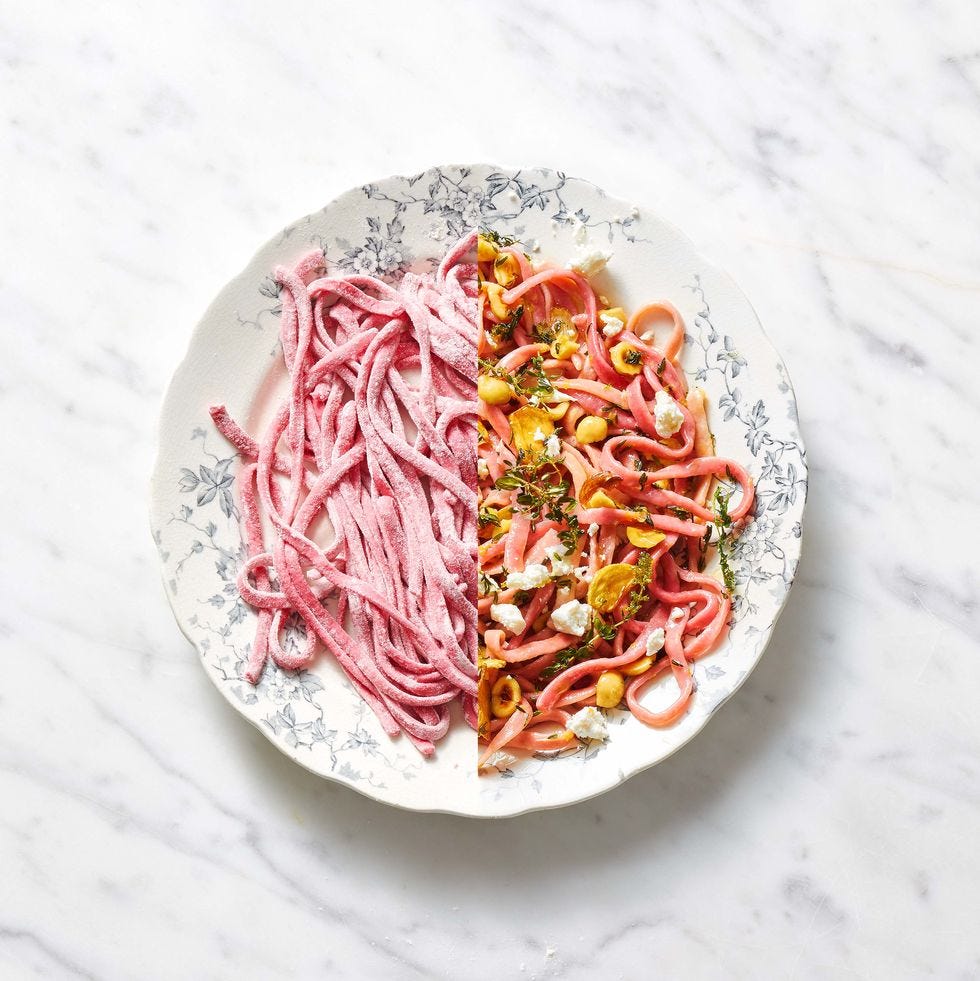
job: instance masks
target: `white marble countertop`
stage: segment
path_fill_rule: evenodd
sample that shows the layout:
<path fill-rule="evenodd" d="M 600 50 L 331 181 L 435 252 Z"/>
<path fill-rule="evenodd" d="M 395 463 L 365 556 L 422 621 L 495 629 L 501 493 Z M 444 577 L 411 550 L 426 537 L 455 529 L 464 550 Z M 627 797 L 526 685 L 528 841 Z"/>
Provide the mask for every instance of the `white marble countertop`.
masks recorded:
<path fill-rule="evenodd" d="M 0 304 L 9 350 L 0 367 L 5 514 L 0 623 L 0 977 L 441 978 L 975 977 L 980 973 L 978 812 L 980 587 L 977 570 L 977 305 L 980 298 L 980 36 L 975 6 L 965 0 L 890 3 L 620 2 L 505 5 L 416 3 L 133 4 L 1 5 L 0 60 L 3 106 Z M 485 159 L 556 166 L 641 202 L 676 222 L 744 287 L 786 360 L 797 389 L 812 475 L 802 571 L 768 653 L 748 683 L 689 748 L 607 796 L 569 809 L 495 824 L 396 812 L 311 776 L 286 760 L 221 701 L 172 621 L 157 572 L 145 501 L 161 393 L 205 304 L 270 234 L 353 184 L 435 163 Z"/>

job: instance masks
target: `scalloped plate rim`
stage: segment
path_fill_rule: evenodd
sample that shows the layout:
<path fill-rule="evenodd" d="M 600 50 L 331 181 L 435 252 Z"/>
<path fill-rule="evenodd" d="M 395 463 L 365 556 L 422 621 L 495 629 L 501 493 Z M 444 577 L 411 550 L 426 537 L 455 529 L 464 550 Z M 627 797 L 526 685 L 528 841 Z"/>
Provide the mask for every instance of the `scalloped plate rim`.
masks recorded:
<path fill-rule="evenodd" d="M 419 806 L 379 794 L 376 789 L 336 773 L 325 773 L 308 764 L 300 754 L 279 743 L 260 721 L 250 716 L 206 665 L 206 652 L 187 628 L 166 585 L 166 565 L 161 567 L 161 580 L 167 600 L 181 633 L 193 646 L 209 680 L 238 715 L 261 733 L 277 750 L 311 774 L 351 788 L 365 798 L 415 813 L 501 820 L 544 810 L 554 810 L 595 799 L 674 755 L 698 735 L 747 680 L 770 645 L 775 627 L 786 606 L 801 560 L 805 529 L 805 506 L 808 489 L 808 471 L 805 454 L 805 442 L 801 432 L 799 441 L 802 451 L 802 499 L 799 511 L 800 533 L 795 551 L 789 557 L 787 588 L 772 612 L 772 617 L 751 665 L 712 706 L 695 728 L 667 752 L 643 764 L 610 771 L 613 778 L 581 795 L 558 799 L 533 801 L 505 813 L 486 813 L 449 806 Z M 257 257 L 283 240 L 283 233 L 311 221 L 325 210 L 357 195 L 365 185 L 409 178 L 395 173 L 343 191 L 320 208 L 292 221 L 257 248 L 239 273 L 226 282 L 208 305 L 188 337 L 186 350 L 174 369 L 161 402 L 156 432 L 157 452 L 150 478 L 149 513 L 151 530 L 155 530 L 158 502 L 156 489 L 165 460 L 164 438 L 170 402 L 175 396 L 179 376 L 190 369 L 194 348 L 226 294 L 245 283 Z M 707 258 L 677 224 L 653 211 L 645 211 L 644 215 L 685 245 L 693 258 L 699 259 L 702 267 L 721 279 L 746 303 L 756 329 L 777 363 L 783 365 L 787 396 L 799 428 L 798 405 L 792 380 L 780 354 L 767 333 L 753 304 L 729 272 Z M 425 168 L 419 174 L 448 170 L 487 170 L 516 173 L 564 175 L 568 182 L 588 186 L 605 201 L 629 206 L 630 201 L 610 193 L 591 181 L 548 166 L 505 167 L 483 162 L 474 164 L 440 164 Z M 162 554 L 162 545 L 154 543 Z"/>

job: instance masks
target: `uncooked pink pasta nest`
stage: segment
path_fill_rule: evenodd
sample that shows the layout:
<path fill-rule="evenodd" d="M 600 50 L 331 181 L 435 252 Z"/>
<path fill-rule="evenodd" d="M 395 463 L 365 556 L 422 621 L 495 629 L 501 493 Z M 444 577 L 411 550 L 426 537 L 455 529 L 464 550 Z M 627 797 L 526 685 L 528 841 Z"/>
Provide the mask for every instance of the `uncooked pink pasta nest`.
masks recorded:
<path fill-rule="evenodd" d="M 334 657 L 390 736 L 402 732 L 427 756 L 449 728 L 452 703 L 460 703 L 469 725 L 476 726 L 477 646 L 476 279 L 475 234 L 458 242 L 432 274 L 406 274 L 396 287 L 367 276 L 325 276 L 321 251 L 304 256 L 293 268 L 277 267 L 275 278 L 280 287 L 282 353 L 289 376 L 289 391 L 260 441 L 250 438 L 219 405 L 211 408 L 212 419 L 246 461 L 237 479 L 248 557 L 238 582 L 242 597 L 258 612 L 255 638 L 245 672 L 246 680 L 257 684 L 269 657 L 284 670 L 309 667 L 320 643 Z M 297 651 L 282 641 L 291 613 L 305 624 L 305 639 Z M 325 515 L 335 535 L 329 545 L 319 543 L 313 530 Z M 273 534 L 264 534 L 262 515 Z"/>

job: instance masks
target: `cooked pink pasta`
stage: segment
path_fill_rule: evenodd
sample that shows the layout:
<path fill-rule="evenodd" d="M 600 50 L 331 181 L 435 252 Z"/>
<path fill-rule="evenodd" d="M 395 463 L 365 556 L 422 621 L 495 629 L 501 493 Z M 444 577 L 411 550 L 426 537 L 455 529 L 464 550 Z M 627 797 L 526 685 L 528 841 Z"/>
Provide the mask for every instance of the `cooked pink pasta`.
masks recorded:
<path fill-rule="evenodd" d="M 606 734 L 601 710 L 624 706 L 649 727 L 671 726 L 686 713 L 696 690 L 690 664 L 716 648 L 728 625 L 734 581 L 728 563 L 729 543 L 753 508 L 754 488 L 748 473 L 735 461 L 716 456 L 702 391 L 690 388 L 679 362 L 686 331 L 680 313 L 666 301 L 645 306 L 630 315 L 599 297 L 586 277 L 574 270 L 546 263 L 534 265 L 515 243 L 489 234 L 479 240 L 480 303 L 479 454 L 480 597 L 478 603 L 481 646 L 478 715 L 481 766 L 502 749 L 558 750 Z M 652 710 L 642 699 L 653 683 L 672 676 L 677 696 L 665 709 Z M 725 582 L 703 571 L 711 545 L 718 548 Z M 653 318 L 667 327 L 645 330 Z"/>

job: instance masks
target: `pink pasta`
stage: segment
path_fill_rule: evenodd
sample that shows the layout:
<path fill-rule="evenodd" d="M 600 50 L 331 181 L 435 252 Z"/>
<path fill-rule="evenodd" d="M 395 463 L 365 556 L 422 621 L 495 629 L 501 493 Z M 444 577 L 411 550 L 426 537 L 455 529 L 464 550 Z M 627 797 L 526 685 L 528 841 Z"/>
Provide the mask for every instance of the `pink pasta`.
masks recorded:
<path fill-rule="evenodd" d="M 239 577 L 240 594 L 257 612 L 256 634 L 244 677 L 257 684 L 269 657 L 284 670 L 308 668 L 322 648 L 335 659 L 391 736 L 402 732 L 427 756 L 450 726 L 451 705 L 459 703 L 468 722 L 475 727 L 477 677 L 476 428 L 476 296 L 475 234 L 458 242 L 432 274 L 407 274 L 394 286 L 367 276 L 324 276 L 322 252 L 307 254 L 293 267 L 274 270 L 282 301 L 281 343 L 290 389 L 261 439 L 250 437 L 219 404 L 210 410 L 215 424 L 246 461 L 237 482 L 249 559 Z M 299 649 L 282 641 L 288 620 L 300 618 L 306 631 Z M 325 517 L 333 535 L 320 532 Z"/>

